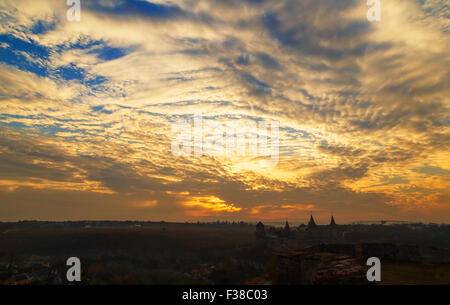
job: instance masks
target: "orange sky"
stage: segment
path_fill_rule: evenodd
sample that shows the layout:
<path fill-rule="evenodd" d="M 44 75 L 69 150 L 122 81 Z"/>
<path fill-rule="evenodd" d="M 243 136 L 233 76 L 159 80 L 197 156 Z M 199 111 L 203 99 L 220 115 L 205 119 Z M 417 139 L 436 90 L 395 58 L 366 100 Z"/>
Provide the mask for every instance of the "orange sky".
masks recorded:
<path fill-rule="evenodd" d="M 366 1 L 335 0 L 315 1 L 228 1 L 210 0 L 148 1 L 128 0 L 82 1 L 80 22 L 66 20 L 66 2 L 7 0 L 1 3 L 0 39 L 0 221 L 28 219 L 52 220 L 95 219 L 121 219 L 184 221 L 211 220 L 281 220 L 306 222 L 311 210 L 320 222 L 328 222 L 332 212 L 338 222 L 389 219 L 450 223 L 449 105 L 450 85 L 449 24 L 444 0 L 381 1 L 381 22 L 368 22 Z M 245 151 L 238 154 L 238 140 L 226 141 L 227 130 L 237 137 L 243 135 Z M 196 138 L 203 147 L 201 154 L 195 154 Z M 226 143 L 235 145 L 230 154 L 226 154 Z M 199 130 L 195 117 L 203 119 Z M 175 154 L 174 147 L 187 149 Z M 191 146 L 175 146 L 183 141 Z M 267 134 L 267 146 L 261 144 Z"/>

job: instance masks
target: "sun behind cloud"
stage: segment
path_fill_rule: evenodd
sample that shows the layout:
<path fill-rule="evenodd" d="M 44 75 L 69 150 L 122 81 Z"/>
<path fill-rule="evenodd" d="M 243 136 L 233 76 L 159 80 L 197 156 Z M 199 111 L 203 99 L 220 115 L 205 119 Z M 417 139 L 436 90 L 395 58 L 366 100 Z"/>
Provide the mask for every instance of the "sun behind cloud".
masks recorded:
<path fill-rule="evenodd" d="M 342 0 L 224 1 L 216 0 L 138 1 L 82 1 L 80 22 L 66 19 L 67 7 L 64 1 L 3 0 L 0 4 L 2 17 L 0 21 L 0 214 L 6 220 L 35 219 L 114 218 L 164 219 L 182 221 L 205 217 L 248 219 L 285 219 L 289 214 L 305 220 L 312 209 L 318 218 L 328 218 L 331 212 L 342 222 L 364 219 L 394 219 L 442 222 L 450 222 L 450 125 L 449 120 L 450 68 L 448 7 L 445 0 L 412 0 L 383 2 L 380 22 L 369 22 L 366 17 L 368 7 L 365 1 Z M 226 157 L 214 155 L 195 155 L 193 143 L 191 154 L 181 156 L 172 154 L 171 145 L 181 132 L 173 128 L 180 121 L 185 122 L 193 141 L 207 134 L 197 134 L 193 119 L 200 115 L 208 122 L 228 124 L 239 130 L 252 123 L 275 122 L 279 124 L 276 163 L 266 156 L 252 155 Z M 252 139 L 264 138 L 264 133 L 257 132 Z M 269 152 L 263 147 L 257 151 Z"/>

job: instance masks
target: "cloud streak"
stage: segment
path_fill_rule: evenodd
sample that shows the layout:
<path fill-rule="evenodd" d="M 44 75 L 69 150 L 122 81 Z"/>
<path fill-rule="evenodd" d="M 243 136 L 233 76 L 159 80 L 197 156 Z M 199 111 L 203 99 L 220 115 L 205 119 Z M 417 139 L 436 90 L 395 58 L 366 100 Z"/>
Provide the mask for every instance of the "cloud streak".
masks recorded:
<path fill-rule="evenodd" d="M 449 104 L 450 88 L 449 23 L 444 0 L 383 2 L 381 22 L 367 22 L 365 1 L 346 0 L 302 1 L 152 1 L 83 1 L 81 22 L 67 22 L 65 3 L 4 0 L 0 5 L 0 126 L 0 212 L 8 219 L 36 218 L 43 219 L 93 219 L 97 218 L 190 220 L 223 218 L 230 219 L 283 219 L 289 215 L 303 221 L 311 210 L 324 219 L 332 212 L 343 221 L 388 218 L 449 222 Z M 276 168 L 261 167 L 258 158 L 239 156 L 228 158 L 205 156 L 176 157 L 170 153 L 173 122 L 203 113 L 211 121 L 232 123 L 238 129 L 251 121 L 280 121 L 280 157 Z"/>

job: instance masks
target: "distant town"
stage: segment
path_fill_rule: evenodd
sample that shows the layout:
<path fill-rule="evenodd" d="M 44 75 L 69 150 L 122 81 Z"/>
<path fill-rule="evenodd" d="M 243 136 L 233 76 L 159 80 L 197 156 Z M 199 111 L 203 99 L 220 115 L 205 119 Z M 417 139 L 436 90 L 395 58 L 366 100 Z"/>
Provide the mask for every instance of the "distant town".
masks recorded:
<path fill-rule="evenodd" d="M 370 284 L 366 278 L 367 267 L 365 263 L 368 257 L 378 257 L 383 263 L 383 279 L 379 284 L 397 284 L 450 283 L 450 225 L 384 221 L 370 223 L 364 222 L 343 225 L 332 216 L 327 224 L 319 225 L 311 214 L 305 223 L 295 226 L 286 221 L 283 226 L 274 226 L 261 222 L 255 223 L 226 221 L 173 223 L 162 221 L 25 221 L 0 223 L 0 283 L 6 285 L 69 284 L 66 279 L 66 258 L 74 256 L 79 257 L 82 262 L 82 280 L 79 284 L 91 285 L 104 284 L 357 284 Z"/>

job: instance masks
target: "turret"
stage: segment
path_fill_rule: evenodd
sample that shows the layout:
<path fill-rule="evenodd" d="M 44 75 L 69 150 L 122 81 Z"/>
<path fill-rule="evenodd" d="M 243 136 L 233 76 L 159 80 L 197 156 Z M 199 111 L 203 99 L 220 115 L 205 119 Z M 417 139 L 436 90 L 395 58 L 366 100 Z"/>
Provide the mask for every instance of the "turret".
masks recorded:
<path fill-rule="evenodd" d="M 255 233 L 257 238 L 265 238 L 265 228 L 263 223 L 262 222 L 258 222 L 258 224 L 256 226 L 256 231 Z"/>
<path fill-rule="evenodd" d="M 336 227 L 337 226 L 334 219 L 333 215 L 331 216 L 330 227 Z"/>
<path fill-rule="evenodd" d="M 317 226 L 313 218 L 312 213 L 311 214 L 310 219 L 308 223 L 308 229 L 312 229 L 317 227 Z"/>
<path fill-rule="evenodd" d="M 285 224 L 284 231 L 286 232 L 290 232 L 290 228 L 287 219 Z"/>

